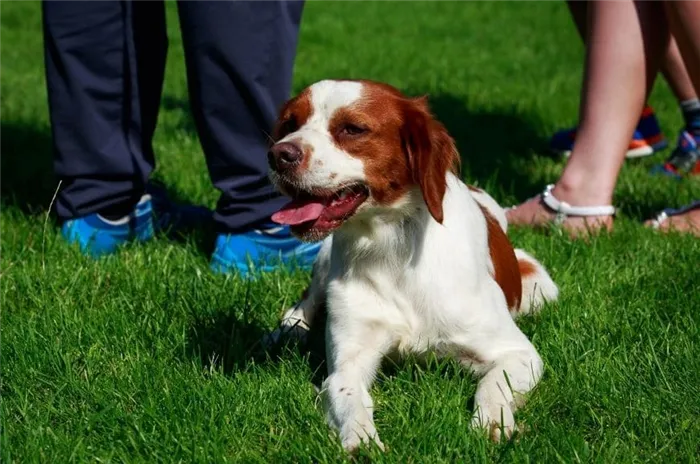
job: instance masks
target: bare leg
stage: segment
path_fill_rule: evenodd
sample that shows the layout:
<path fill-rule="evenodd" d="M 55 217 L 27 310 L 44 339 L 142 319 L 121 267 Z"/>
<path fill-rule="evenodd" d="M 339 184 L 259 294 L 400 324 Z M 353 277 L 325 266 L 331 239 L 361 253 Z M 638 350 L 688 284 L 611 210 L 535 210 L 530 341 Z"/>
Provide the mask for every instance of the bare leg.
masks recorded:
<path fill-rule="evenodd" d="M 653 84 L 669 36 L 664 23 L 658 24 L 664 8 L 658 3 L 628 1 L 589 3 L 590 24 L 588 31 L 585 74 L 582 92 L 581 123 L 572 154 L 552 193 L 555 197 L 573 206 L 595 206 L 611 204 L 616 180 L 649 89 Z M 554 218 L 553 212 L 544 205 L 538 196 L 507 212 L 510 224 L 544 225 Z M 575 235 L 589 229 L 612 228 L 612 216 L 594 216 L 590 217 L 569 217 L 563 226 Z"/>
<path fill-rule="evenodd" d="M 690 1 L 675 1 L 673 2 L 664 2 L 670 29 L 678 44 L 679 49 L 694 85 L 696 93 L 700 93 L 700 29 L 698 25 L 700 21 L 700 2 Z M 659 225 L 659 229 L 663 231 L 675 230 L 681 232 L 692 233 L 700 237 L 700 204 L 696 203 L 694 207 L 688 207 L 686 211 L 669 217 Z M 646 222 L 646 226 L 653 226 L 655 221 L 651 220 Z"/>
<path fill-rule="evenodd" d="M 664 58 L 661 65 L 661 71 L 675 96 L 678 101 L 681 102 L 688 100 L 696 99 L 698 94 L 695 89 L 680 53 L 676 40 L 672 37 L 669 42 Z"/>
<path fill-rule="evenodd" d="M 683 60 L 696 90 L 696 94 L 700 92 L 700 28 L 697 27 L 700 23 L 700 3 L 693 1 L 676 1 L 672 2 L 664 2 L 666 9 L 669 25 L 676 40 Z"/>
<path fill-rule="evenodd" d="M 680 102 L 697 98 L 697 94 L 689 76 L 675 40 L 672 36 L 669 42 L 661 64 L 661 71 L 665 79 L 669 85 L 677 100 Z M 572 0 L 567 0 L 567 5 L 578 32 L 585 44 L 587 35 L 588 1 Z"/>

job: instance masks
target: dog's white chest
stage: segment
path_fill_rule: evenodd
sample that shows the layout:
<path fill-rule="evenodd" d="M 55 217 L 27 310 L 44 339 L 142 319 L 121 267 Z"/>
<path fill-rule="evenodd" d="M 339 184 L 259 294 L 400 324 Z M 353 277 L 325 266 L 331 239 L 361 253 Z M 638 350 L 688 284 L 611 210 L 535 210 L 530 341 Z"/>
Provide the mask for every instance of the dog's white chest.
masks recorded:
<path fill-rule="evenodd" d="M 332 321 L 331 330 L 343 332 L 357 324 L 364 325 L 369 324 L 392 341 L 391 351 L 395 351 L 400 354 L 413 353 L 422 353 L 441 343 L 444 335 L 449 329 L 443 325 L 447 322 L 435 317 L 440 303 L 439 296 L 420 280 L 414 272 L 404 269 L 402 273 L 389 272 L 385 269 L 365 267 L 361 276 L 356 275 L 350 280 L 341 279 L 330 281 L 328 289 L 328 310 Z"/>

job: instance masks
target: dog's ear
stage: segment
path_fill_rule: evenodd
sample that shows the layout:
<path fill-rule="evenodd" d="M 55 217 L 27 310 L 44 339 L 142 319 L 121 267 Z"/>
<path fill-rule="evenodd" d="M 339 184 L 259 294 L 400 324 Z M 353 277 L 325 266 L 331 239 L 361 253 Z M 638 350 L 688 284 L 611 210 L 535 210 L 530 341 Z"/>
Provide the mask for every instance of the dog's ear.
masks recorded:
<path fill-rule="evenodd" d="M 404 101 L 403 116 L 403 123 L 401 131 L 402 143 L 407 157 L 413 180 L 420 188 L 429 212 L 437 222 L 442 223 L 443 219 L 443 211 L 442 204 L 446 189 L 446 175 L 448 171 L 459 172 L 459 156 L 454 141 L 447 131 L 445 127 L 432 116 L 427 105 L 427 97 L 416 98 Z"/>

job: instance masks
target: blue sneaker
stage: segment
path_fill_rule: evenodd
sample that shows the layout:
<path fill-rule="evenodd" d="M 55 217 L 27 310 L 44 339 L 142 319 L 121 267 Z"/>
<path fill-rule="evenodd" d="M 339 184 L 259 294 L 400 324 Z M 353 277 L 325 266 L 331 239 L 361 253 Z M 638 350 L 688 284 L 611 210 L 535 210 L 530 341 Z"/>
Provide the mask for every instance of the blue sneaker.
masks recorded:
<path fill-rule="evenodd" d="M 242 277 L 249 277 L 250 273 L 259 271 L 270 272 L 282 266 L 294 266 L 306 270 L 311 268 L 321 246 L 321 242 L 306 243 L 299 240 L 291 234 L 289 227 L 275 224 L 266 224 L 260 228 L 237 234 L 221 234 L 217 237 L 214 251 L 212 255 L 210 267 L 214 273 L 228 273 L 234 270 L 238 271 Z"/>
<path fill-rule="evenodd" d="M 118 247 L 130 241 L 146 241 L 151 239 L 154 234 L 151 199 L 149 195 L 144 195 L 134 208 L 133 212 L 121 219 L 114 221 L 109 220 L 95 213 L 79 218 L 68 220 L 62 225 L 61 231 L 64 238 L 71 244 L 78 243 L 82 252 L 96 258 L 115 252 Z"/>

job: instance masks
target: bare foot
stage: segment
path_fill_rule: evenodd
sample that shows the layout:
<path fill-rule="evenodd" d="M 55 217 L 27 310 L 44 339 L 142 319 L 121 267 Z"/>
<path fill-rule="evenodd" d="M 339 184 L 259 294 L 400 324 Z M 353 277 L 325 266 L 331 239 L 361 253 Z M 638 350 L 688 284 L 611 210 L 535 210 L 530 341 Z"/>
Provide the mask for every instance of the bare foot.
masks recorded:
<path fill-rule="evenodd" d="M 511 209 L 506 212 L 508 223 L 512 225 L 518 225 L 538 227 L 545 227 L 555 222 L 556 218 L 556 212 L 543 203 L 541 195 L 538 195 Z M 568 216 L 561 224 L 563 228 L 574 238 L 591 234 L 605 229 L 611 232 L 613 225 L 613 216 L 592 216 L 580 217 Z"/>
<path fill-rule="evenodd" d="M 656 228 L 663 232 L 676 231 L 682 233 L 690 233 L 700 237 L 700 202 L 696 206 L 689 210 L 678 214 L 671 213 L 671 215 L 662 220 Z M 645 226 L 650 227 L 655 227 L 657 220 L 655 219 L 645 221 Z"/>

